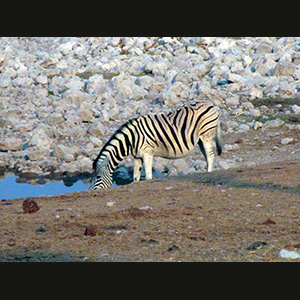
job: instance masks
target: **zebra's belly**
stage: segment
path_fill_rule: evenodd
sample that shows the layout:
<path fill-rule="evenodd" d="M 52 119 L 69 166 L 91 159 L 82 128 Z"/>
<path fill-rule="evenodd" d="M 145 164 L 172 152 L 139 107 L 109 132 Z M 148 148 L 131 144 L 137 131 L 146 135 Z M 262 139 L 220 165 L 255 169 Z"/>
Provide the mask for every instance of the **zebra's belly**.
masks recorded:
<path fill-rule="evenodd" d="M 161 151 L 154 151 L 153 155 L 156 156 L 158 156 L 163 158 L 172 159 L 176 159 L 185 157 L 190 153 L 192 149 L 189 150 L 183 151 L 181 151 L 179 150 L 175 152 L 173 151 L 159 150 Z"/>

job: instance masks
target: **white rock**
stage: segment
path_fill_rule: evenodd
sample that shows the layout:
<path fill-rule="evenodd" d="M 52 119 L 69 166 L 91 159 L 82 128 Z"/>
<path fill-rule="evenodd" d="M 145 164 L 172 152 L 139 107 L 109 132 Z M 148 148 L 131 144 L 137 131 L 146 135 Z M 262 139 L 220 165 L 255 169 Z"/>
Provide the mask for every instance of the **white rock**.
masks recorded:
<path fill-rule="evenodd" d="M 20 138 L 11 137 L 13 138 L 4 138 L 0 139 L 0 150 L 7 150 L 16 151 L 21 150 L 23 142 Z"/>
<path fill-rule="evenodd" d="M 67 162 L 70 162 L 75 160 L 75 159 L 74 155 L 70 153 L 66 153 L 63 157 L 63 160 Z"/>
<path fill-rule="evenodd" d="M 93 115 L 92 111 L 88 110 L 81 110 L 78 112 L 78 116 L 82 119 L 80 120 L 87 122 L 92 120 L 93 119 Z"/>
<path fill-rule="evenodd" d="M 249 112 L 250 115 L 256 117 L 261 115 L 261 113 L 259 109 L 250 109 Z"/>
<path fill-rule="evenodd" d="M 95 137 L 99 137 L 103 136 L 106 132 L 106 128 L 105 127 L 100 121 L 95 121 L 97 122 L 92 123 L 89 128 L 88 130 L 90 135 Z"/>
<path fill-rule="evenodd" d="M 285 137 L 287 138 L 283 138 L 280 143 L 280 144 L 285 145 L 289 144 L 289 143 L 293 142 L 294 139 L 291 137 Z"/>
<path fill-rule="evenodd" d="M 205 171 L 206 166 L 206 162 L 203 160 L 196 160 L 194 163 L 194 169 L 197 171 L 201 171 L 201 172 Z"/>
<path fill-rule="evenodd" d="M 280 119 L 276 119 L 274 120 L 270 120 L 265 122 L 264 127 L 264 128 L 268 129 L 266 128 L 277 128 L 282 126 L 286 123 L 282 120 Z"/>
<path fill-rule="evenodd" d="M 95 137 L 91 136 L 93 137 L 90 137 L 91 144 L 92 142 L 94 146 L 97 147 L 102 147 L 103 145 L 103 143 L 99 138 Z"/>
<path fill-rule="evenodd" d="M 39 149 L 41 150 L 31 151 L 33 152 L 28 152 L 28 156 L 31 161 L 39 161 L 47 159 L 49 156 L 50 158 L 51 151 L 48 149 Z"/>
<path fill-rule="evenodd" d="M 296 114 L 300 114 L 300 106 L 299 106 L 295 104 L 295 105 L 292 106 L 292 112 Z"/>
<path fill-rule="evenodd" d="M 296 259 L 300 258 L 300 253 L 299 253 L 295 251 L 290 251 L 285 249 L 281 249 L 283 250 L 280 250 L 279 255 L 280 257 L 285 258 Z"/>
<path fill-rule="evenodd" d="M 235 129 L 239 132 L 244 132 L 249 130 L 250 129 L 249 125 L 245 124 L 241 124 Z"/>
<path fill-rule="evenodd" d="M 11 82 L 11 79 L 1 79 L 0 82 L 0 88 L 5 88 L 9 86 L 10 86 Z"/>
<path fill-rule="evenodd" d="M 178 160 L 174 160 L 173 165 L 173 166 L 176 170 L 178 172 L 176 173 L 183 172 L 183 174 L 187 174 L 187 172 L 189 168 L 189 166 L 185 159 L 176 159 Z"/>
<path fill-rule="evenodd" d="M 75 153 L 74 154 L 74 149 L 63 145 L 61 144 L 57 146 L 56 146 L 54 150 L 54 156 L 58 159 L 62 159 L 66 154 L 70 154 L 74 155 Z"/>
<path fill-rule="evenodd" d="M 244 102 L 243 101 L 242 106 L 243 108 L 249 110 L 253 109 L 254 107 L 252 103 L 248 101 Z"/>
<path fill-rule="evenodd" d="M 66 59 L 63 59 L 56 64 L 56 68 L 60 69 L 64 69 L 68 67 L 68 63 Z"/>
<path fill-rule="evenodd" d="M 45 119 L 45 123 L 52 126 L 56 126 L 64 122 L 65 122 L 65 120 L 61 114 L 57 113 L 52 113 L 48 115 Z M 42 117 L 42 114 L 41 115 Z"/>
<path fill-rule="evenodd" d="M 239 100 L 238 96 L 234 96 L 236 97 L 230 97 L 225 100 L 227 106 L 233 107 L 237 107 L 239 104 Z"/>
<path fill-rule="evenodd" d="M 225 72 L 223 75 L 224 78 L 231 81 L 235 83 L 245 83 L 245 81 L 246 81 L 244 77 L 240 75 L 231 73 L 229 72 Z"/>
<path fill-rule="evenodd" d="M 220 160 L 219 163 L 218 163 L 221 168 L 226 170 L 230 168 L 230 167 L 227 161 L 223 160 Z"/>
<path fill-rule="evenodd" d="M 223 146 L 223 150 L 226 152 L 227 151 L 233 151 L 239 149 L 239 145 L 237 144 L 226 144 Z"/>
<path fill-rule="evenodd" d="M 296 67 L 293 63 L 286 61 L 279 61 L 275 67 L 273 72 L 275 76 L 286 75 L 292 75 Z"/>
<path fill-rule="evenodd" d="M 118 46 L 121 42 L 121 38 L 119 37 L 112 37 L 109 41 L 110 44 L 114 47 Z"/>
<path fill-rule="evenodd" d="M 139 207 L 140 210 L 152 210 L 152 207 L 151 207 L 147 205 L 145 206 Z"/>
<path fill-rule="evenodd" d="M 80 172 L 88 172 L 92 173 L 93 172 L 92 163 L 93 163 L 91 159 L 87 157 L 83 157 L 79 160 L 78 161 L 78 167 Z"/>
<path fill-rule="evenodd" d="M 262 90 L 260 90 L 256 88 L 251 88 L 249 94 L 251 97 L 251 99 L 260 98 L 264 97 L 263 96 L 263 94 Z"/>
<path fill-rule="evenodd" d="M 256 121 L 253 126 L 253 129 L 256 130 L 262 127 L 263 125 L 263 123 L 258 121 Z"/>
<path fill-rule="evenodd" d="M 47 83 L 48 81 L 48 80 L 47 76 L 43 75 L 39 75 L 36 79 L 37 82 L 43 85 Z"/>
<path fill-rule="evenodd" d="M 32 132 L 33 134 L 29 143 L 31 145 L 35 145 L 40 149 L 50 148 L 51 142 L 52 142 L 50 138 L 48 136 L 43 128 L 37 128 Z"/>
<path fill-rule="evenodd" d="M 257 44 L 255 48 L 255 52 L 256 54 L 267 53 L 271 53 L 273 49 L 272 43 L 271 45 L 269 42 L 262 42 L 258 44 Z"/>
<path fill-rule="evenodd" d="M 70 81 L 66 84 L 66 88 L 67 87 L 71 90 L 81 90 L 83 88 L 84 84 L 80 79 L 75 79 Z"/>
<path fill-rule="evenodd" d="M 66 55 L 67 54 L 71 52 L 73 47 L 76 43 L 76 41 L 71 41 L 64 43 L 59 46 L 58 49 L 59 50 L 64 54 Z"/>

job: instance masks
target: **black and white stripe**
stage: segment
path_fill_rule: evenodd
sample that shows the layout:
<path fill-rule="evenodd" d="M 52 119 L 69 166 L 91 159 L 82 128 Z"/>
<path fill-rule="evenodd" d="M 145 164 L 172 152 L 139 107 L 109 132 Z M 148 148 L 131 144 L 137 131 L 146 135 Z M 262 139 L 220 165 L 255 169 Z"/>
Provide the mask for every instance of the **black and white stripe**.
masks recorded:
<path fill-rule="evenodd" d="M 91 189 L 107 188 L 111 186 L 112 182 L 112 175 L 114 170 L 124 158 L 130 155 L 134 156 L 134 181 L 140 181 L 142 163 L 145 163 L 146 179 L 152 179 L 152 164 L 153 156 L 158 156 L 171 159 L 181 158 L 187 156 L 195 147 L 198 143 L 207 163 L 207 172 L 213 171 L 214 149 L 215 145 L 219 156 L 222 153 L 219 116 L 218 109 L 210 103 L 205 101 L 185 105 L 172 112 L 157 114 L 151 114 L 132 119 L 120 127 L 109 140 L 102 149 L 93 163 L 95 174 L 91 185 Z"/>

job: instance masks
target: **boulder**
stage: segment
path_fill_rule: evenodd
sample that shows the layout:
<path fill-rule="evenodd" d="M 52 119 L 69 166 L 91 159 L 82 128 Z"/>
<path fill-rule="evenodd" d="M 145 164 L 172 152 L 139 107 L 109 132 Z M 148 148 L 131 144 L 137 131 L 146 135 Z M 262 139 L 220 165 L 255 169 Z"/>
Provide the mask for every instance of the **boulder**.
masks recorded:
<path fill-rule="evenodd" d="M 39 149 L 41 150 L 31 151 L 33 152 L 28 152 L 27 155 L 31 161 L 41 161 L 47 159 L 49 156 L 50 158 L 51 151 L 48 149 Z"/>
<path fill-rule="evenodd" d="M 30 140 L 29 144 L 37 146 L 38 149 L 46 149 L 50 148 L 52 141 L 48 136 L 43 128 L 39 128 L 39 127 L 32 131 L 33 134 Z"/>
<path fill-rule="evenodd" d="M 74 149 L 72 148 L 70 148 L 61 144 L 57 146 L 56 146 L 54 150 L 54 155 L 57 159 L 61 159 L 67 154 L 69 154 L 74 155 L 75 153 Z"/>
<path fill-rule="evenodd" d="M 296 65 L 293 64 L 293 63 L 286 61 L 279 61 L 276 65 L 274 69 L 273 73 L 275 76 L 288 75 L 292 75 L 295 69 L 296 69 Z"/>
<path fill-rule="evenodd" d="M 18 151 L 22 149 L 23 142 L 22 139 L 13 137 L 11 138 L 4 138 L 0 139 L 0 150 L 8 151 L 9 150 L 14 151 Z"/>
<path fill-rule="evenodd" d="M 234 97 L 230 97 L 225 100 L 226 101 L 226 105 L 230 107 L 237 107 L 239 104 L 239 98 L 236 96 L 232 96 Z"/>
<path fill-rule="evenodd" d="M 39 75 L 36 79 L 36 82 L 42 84 L 43 85 L 47 84 L 48 80 L 47 76 L 43 75 Z"/>

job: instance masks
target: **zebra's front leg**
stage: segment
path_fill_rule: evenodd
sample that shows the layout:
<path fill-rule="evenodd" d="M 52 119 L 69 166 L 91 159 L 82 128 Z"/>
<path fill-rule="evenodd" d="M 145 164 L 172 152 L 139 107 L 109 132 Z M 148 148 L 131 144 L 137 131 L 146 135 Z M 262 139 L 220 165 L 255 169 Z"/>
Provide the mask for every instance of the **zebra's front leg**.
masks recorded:
<path fill-rule="evenodd" d="M 135 158 L 134 161 L 134 181 L 139 181 L 141 177 L 142 165 L 142 158 Z"/>
<path fill-rule="evenodd" d="M 144 163 L 145 167 L 146 177 L 147 180 L 152 179 L 152 167 L 153 159 L 153 155 L 148 153 L 145 153 L 143 156 Z"/>

